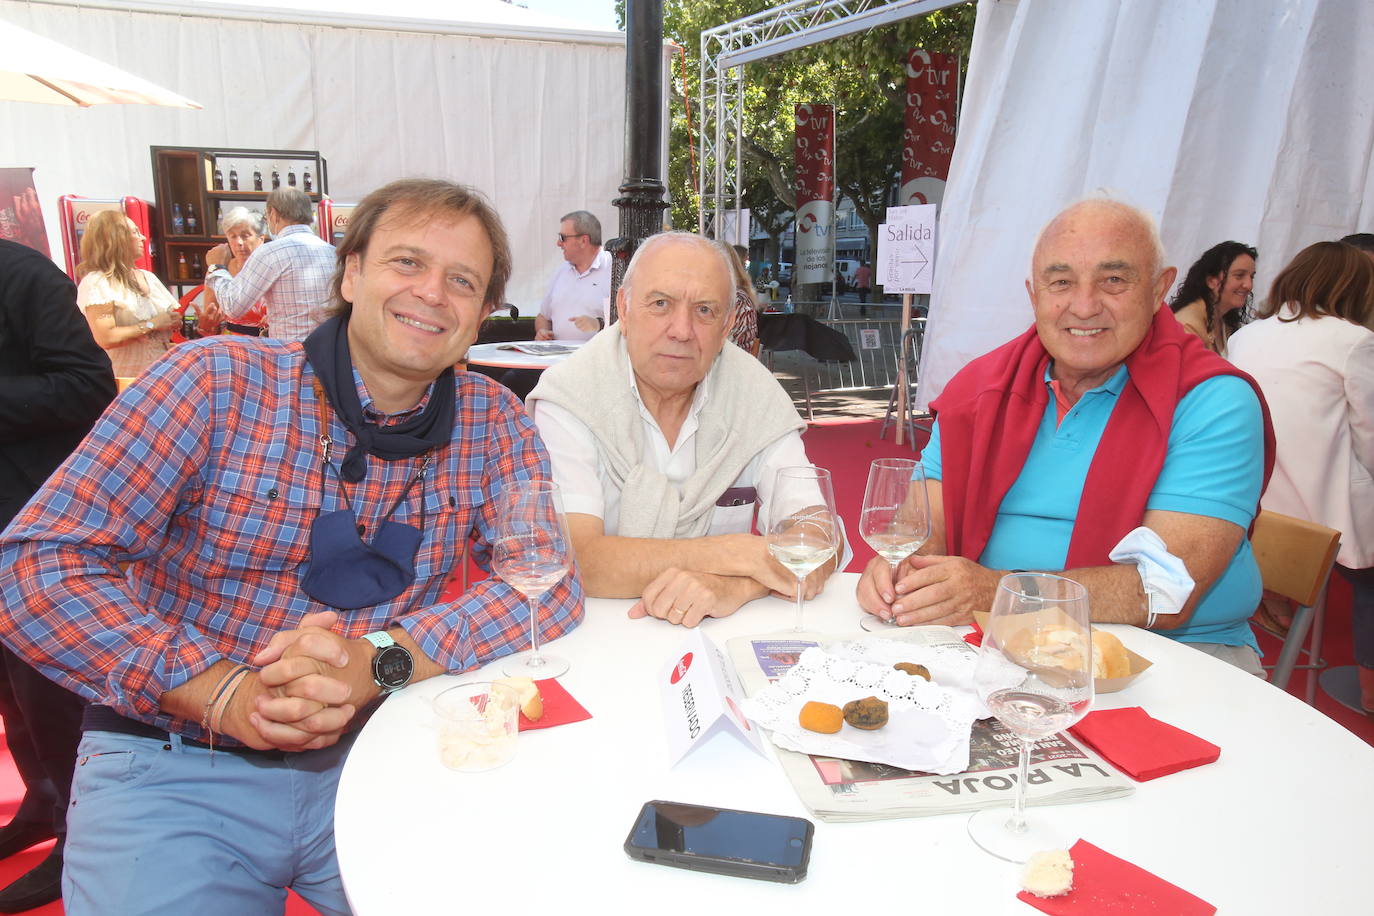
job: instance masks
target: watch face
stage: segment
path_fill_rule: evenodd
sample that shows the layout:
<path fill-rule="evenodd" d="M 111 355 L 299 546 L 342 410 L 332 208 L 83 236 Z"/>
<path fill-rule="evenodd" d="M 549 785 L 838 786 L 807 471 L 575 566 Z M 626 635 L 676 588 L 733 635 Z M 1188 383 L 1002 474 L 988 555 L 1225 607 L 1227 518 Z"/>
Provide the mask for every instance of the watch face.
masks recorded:
<path fill-rule="evenodd" d="M 413 675 L 413 661 L 409 652 L 401 646 L 393 645 L 379 651 L 373 660 L 373 671 L 376 682 L 385 690 L 394 690 L 406 685 Z"/>

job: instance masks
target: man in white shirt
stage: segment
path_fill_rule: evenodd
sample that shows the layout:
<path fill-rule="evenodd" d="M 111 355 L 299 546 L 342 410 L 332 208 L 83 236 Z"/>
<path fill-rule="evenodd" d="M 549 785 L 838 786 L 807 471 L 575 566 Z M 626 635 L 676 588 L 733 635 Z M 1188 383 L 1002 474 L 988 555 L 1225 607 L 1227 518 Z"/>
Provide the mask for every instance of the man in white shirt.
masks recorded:
<path fill-rule="evenodd" d="M 727 616 L 748 601 L 772 592 L 794 596 L 797 581 L 769 556 L 764 538 L 752 533 L 756 500 L 766 514 L 777 468 L 810 464 L 800 437 L 804 425 L 787 394 L 762 364 L 726 341 L 734 322 L 734 279 L 722 251 L 706 238 L 672 231 L 652 237 L 642 245 L 629 266 L 618 295 L 619 320 L 562 363 L 546 371 L 526 404 L 549 451 L 554 478 L 560 487 L 587 595 L 642 598 L 629 612 L 692 627 L 708 616 Z M 807 578 L 806 593 L 812 596 L 843 560 L 832 560 Z"/>
<path fill-rule="evenodd" d="M 602 248 L 601 225 L 592 213 L 578 210 L 567 214 L 560 221 L 557 243 L 566 262 L 555 271 L 535 319 L 536 339 L 586 341 L 604 326 L 604 307 L 611 294 L 611 257 Z"/>
<path fill-rule="evenodd" d="M 304 340 L 325 318 L 333 295 L 331 287 L 336 264 L 336 249 L 311 231 L 313 205 L 308 195 L 297 189 L 283 187 L 271 192 L 265 201 L 265 213 L 272 239 L 255 250 L 235 277 L 225 268 L 231 256 L 227 245 L 218 245 L 207 253 L 206 285 L 214 292 L 224 316 L 232 321 L 243 317 L 260 300 L 265 303 L 268 337 L 286 340 Z"/>

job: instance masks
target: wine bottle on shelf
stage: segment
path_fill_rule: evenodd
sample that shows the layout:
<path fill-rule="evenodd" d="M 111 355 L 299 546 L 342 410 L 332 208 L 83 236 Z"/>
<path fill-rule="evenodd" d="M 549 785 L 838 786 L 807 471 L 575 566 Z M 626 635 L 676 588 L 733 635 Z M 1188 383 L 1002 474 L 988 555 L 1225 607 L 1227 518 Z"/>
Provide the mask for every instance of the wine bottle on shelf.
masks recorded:
<path fill-rule="evenodd" d="M 303 191 L 308 194 L 313 192 L 313 183 L 311 173 L 307 167 L 303 173 Z"/>
<path fill-rule="evenodd" d="M 230 168 L 229 177 L 229 190 L 234 191 L 238 191 L 239 187 L 238 172 L 237 174 L 236 164 L 232 164 Z"/>
<path fill-rule="evenodd" d="M 175 235 L 181 235 L 185 233 L 185 223 L 180 204 L 174 202 L 172 213 L 172 233 Z"/>
<path fill-rule="evenodd" d="M 279 189 L 281 185 L 281 181 L 279 167 L 274 163 L 271 175 L 271 179 L 272 189 L 275 190 Z"/>
<path fill-rule="evenodd" d="M 199 252 L 193 253 L 191 266 L 193 277 L 202 277 L 204 273 L 204 267 Z"/>
<path fill-rule="evenodd" d="M 216 166 L 213 173 L 213 190 L 218 191 L 222 191 L 224 188 L 224 178 L 222 170 L 220 167 Z"/>
<path fill-rule="evenodd" d="M 297 183 L 296 175 L 294 171 L 294 167 L 289 167 L 287 175 L 287 182 L 289 187 L 296 187 Z"/>
<path fill-rule="evenodd" d="M 178 278 L 184 280 L 189 279 L 190 275 L 190 266 L 184 252 L 179 252 L 177 259 L 177 274 Z"/>
<path fill-rule="evenodd" d="M 255 164 L 253 176 L 254 188 L 255 191 L 260 191 L 264 190 L 263 181 L 263 177 L 259 166 Z"/>
<path fill-rule="evenodd" d="M 193 235 L 198 235 L 199 223 L 195 213 L 193 205 L 188 203 L 186 210 L 185 221 L 185 228 L 188 234 Z"/>

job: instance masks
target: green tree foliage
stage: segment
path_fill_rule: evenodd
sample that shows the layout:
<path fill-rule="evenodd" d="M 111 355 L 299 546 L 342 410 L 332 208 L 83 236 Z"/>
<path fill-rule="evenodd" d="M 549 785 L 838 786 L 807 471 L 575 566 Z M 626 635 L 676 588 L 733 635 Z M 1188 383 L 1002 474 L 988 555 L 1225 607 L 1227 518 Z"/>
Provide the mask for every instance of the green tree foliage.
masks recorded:
<path fill-rule="evenodd" d="M 869 228 L 871 242 L 876 251 L 876 233 L 899 177 L 906 79 L 903 65 L 912 47 L 960 55 L 966 69 L 975 16 L 975 3 L 966 3 L 748 65 L 745 72 L 743 201 L 773 239 L 769 259 L 776 261 L 778 240 L 787 227 L 787 215 L 795 206 L 793 179 L 794 105 L 804 103 L 833 103 L 837 110 L 837 183 Z M 664 36 L 684 48 L 675 58 L 670 85 L 671 116 L 668 188 L 672 198 L 672 225 L 694 229 L 698 219 L 697 160 L 702 149 L 696 132 L 700 125 L 700 32 L 778 5 L 770 0 L 664 0 Z M 624 0 L 618 0 L 617 7 L 624 28 Z"/>

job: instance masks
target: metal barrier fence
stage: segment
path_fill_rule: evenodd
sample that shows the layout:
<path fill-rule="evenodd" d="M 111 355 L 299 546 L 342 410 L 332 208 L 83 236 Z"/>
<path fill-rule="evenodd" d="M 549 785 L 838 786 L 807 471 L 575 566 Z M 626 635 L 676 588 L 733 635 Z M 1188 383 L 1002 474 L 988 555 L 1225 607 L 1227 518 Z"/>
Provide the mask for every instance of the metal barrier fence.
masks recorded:
<path fill-rule="evenodd" d="M 814 320 L 843 334 L 854 354 L 854 359 L 849 361 L 819 360 L 808 355 L 795 369 L 802 383 L 808 419 L 814 419 L 812 396 L 817 393 L 893 388 L 898 379 L 897 364 L 903 349 L 900 318 L 859 317 L 828 320 L 820 318 Z M 917 316 L 911 323 L 909 333 L 910 340 L 904 354 L 907 360 L 908 398 L 914 392 L 926 319 Z M 894 410 L 890 403 L 889 414 Z M 772 366 L 771 354 L 768 363 Z"/>

